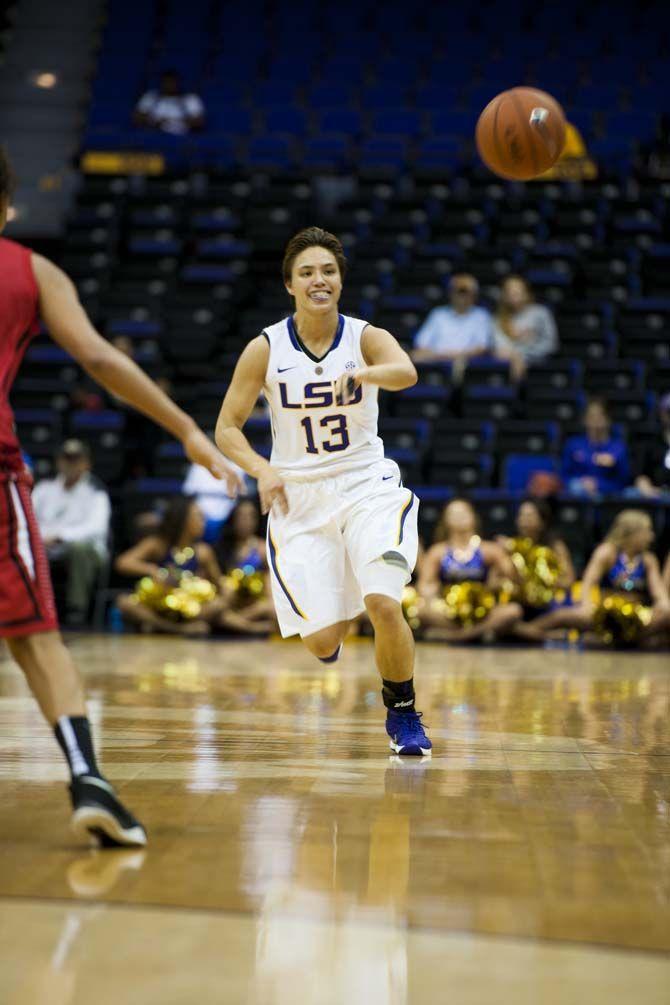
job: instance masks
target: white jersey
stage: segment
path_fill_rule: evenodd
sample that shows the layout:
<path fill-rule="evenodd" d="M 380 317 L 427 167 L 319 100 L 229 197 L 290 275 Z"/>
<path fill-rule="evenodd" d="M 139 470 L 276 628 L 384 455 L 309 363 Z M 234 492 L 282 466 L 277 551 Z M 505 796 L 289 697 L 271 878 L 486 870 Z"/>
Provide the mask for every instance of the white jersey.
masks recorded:
<path fill-rule="evenodd" d="M 291 316 L 267 328 L 263 332 L 269 343 L 270 353 L 263 389 L 271 411 L 273 442 L 271 464 L 285 477 L 316 479 L 366 467 L 384 458 L 383 444 L 377 432 L 378 409 L 377 386 L 363 384 L 357 391 L 353 402 L 344 406 L 335 402 L 335 382 L 343 374 L 366 366 L 361 349 L 361 336 L 368 322 L 340 315 L 338 327 L 331 347 L 321 359 L 314 357 L 300 341 Z"/>

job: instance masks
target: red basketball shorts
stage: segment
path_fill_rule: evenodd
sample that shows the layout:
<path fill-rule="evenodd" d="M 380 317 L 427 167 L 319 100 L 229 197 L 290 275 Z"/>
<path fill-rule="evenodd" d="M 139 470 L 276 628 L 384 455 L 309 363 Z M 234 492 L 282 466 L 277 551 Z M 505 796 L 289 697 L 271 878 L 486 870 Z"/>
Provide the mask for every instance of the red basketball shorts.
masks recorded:
<path fill-rule="evenodd" d="M 58 629 L 58 622 L 50 579 L 48 562 L 31 503 L 31 481 L 27 475 L 9 476 L 0 473 L 0 638 L 14 637 Z"/>

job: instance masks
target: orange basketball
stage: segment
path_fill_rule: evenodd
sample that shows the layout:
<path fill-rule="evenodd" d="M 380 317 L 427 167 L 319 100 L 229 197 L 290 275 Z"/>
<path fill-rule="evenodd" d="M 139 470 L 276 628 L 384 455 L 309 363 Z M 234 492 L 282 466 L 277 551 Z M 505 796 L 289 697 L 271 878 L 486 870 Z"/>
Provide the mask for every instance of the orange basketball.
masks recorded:
<path fill-rule="evenodd" d="M 478 150 L 483 161 L 494 173 L 506 179 L 529 180 L 546 172 L 558 159 L 565 145 L 566 119 L 560 104 L 546 92 L 528 87 L 518 87 L 500 93 L 483 110 L 477 123 L 475 137 Z"/>

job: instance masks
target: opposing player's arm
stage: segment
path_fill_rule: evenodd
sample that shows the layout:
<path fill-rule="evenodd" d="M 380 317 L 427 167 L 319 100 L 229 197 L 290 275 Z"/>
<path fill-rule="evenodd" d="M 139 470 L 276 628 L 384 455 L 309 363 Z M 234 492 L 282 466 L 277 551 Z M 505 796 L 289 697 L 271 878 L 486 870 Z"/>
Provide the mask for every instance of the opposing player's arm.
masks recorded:
<path fill-rule="evenodd" d="M 249 343 L 240 356 L 229 387 L 222 404 L 216 426 L 215 439 L 220 449 L 250 475 L 257 479 L 262 511 L 267 513 L 276 500 L 284 510 L 288 508 L 282 480 L 266 460 L 254 450 L 242 430 L 253 410 L 264 385 L 270 351 L 268 342 L 264 335 L 260 335 Z"/>
<path fill-rule="evenodd" d="M 366 366 L 350 374 L 346 373 L 337 380 L 336 395 L 346 401 L 350 400 L 358 386 L 363 383 L 373 384 L 385 390 L 396 391 L 412 386 L 417 382 L 417 371 L 410 357 L 391 334 L 383 329 L 369 326 L 364 329 L 361 339 L 361 349 Z"/>
<path fill-rule="evenodd" d="M 208 468 L 215 477 L 225 479 L 229 493 L 234 496 L 241 484 L 238 476 L 192 419 L 185 413 L 131 360 L 104 339 L 94 328 L 80 302 L 74 285 L 61 269 L 43 257 L 33 254 L 32 259 L 33 269 L 38 288 L 41 315 L 53 339 L 81 364 L 89 375 L 113 394 L 121 398 L 159 424 L 183 443 L 186 454 L 192 461 Z"/>

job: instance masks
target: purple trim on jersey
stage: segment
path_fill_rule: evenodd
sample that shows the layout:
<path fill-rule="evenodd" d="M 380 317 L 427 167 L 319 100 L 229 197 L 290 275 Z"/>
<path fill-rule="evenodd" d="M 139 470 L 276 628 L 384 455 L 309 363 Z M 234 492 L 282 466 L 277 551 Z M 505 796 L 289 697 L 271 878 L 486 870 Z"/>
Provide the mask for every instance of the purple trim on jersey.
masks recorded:
<path fill-rule="evenodd" d="M 338 317 L 338 326 L 333 341 L 327 351 L 320 358 L 313 355 L 303 344 L 296 329 L 293 317 L 289 316 L 287 319 L 287 325 L 289 337 L 294 348 L 304 353 L 313 361 L 317 363 L 322 362 L 330 352 L 337 348 L 341 341 L 343 333 L 345 320 L 341 313 Z"/>

